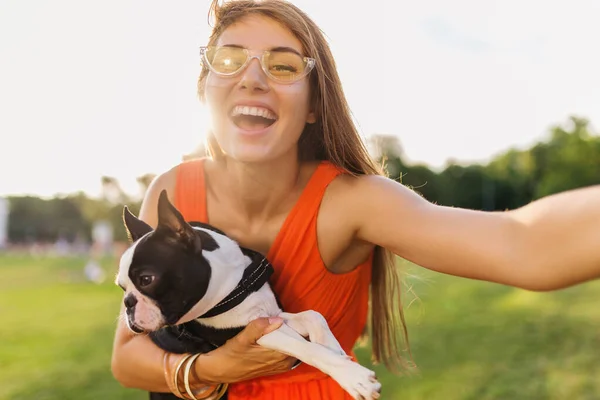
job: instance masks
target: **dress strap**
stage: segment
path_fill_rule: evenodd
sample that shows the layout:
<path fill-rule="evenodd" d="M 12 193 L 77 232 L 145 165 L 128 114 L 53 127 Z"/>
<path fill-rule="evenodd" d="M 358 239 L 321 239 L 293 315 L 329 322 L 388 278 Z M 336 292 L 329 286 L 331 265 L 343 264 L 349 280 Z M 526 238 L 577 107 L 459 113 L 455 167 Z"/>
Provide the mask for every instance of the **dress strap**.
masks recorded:
<path fill-rule="evenodd" d="M 330 183 L 339 175 L 345 172 L 343 169 L 339 168 L 328 162 L 323 161 L 313 173 L 297 202 L 288 215 L 275 239 L 268 256 L 270 260 L 279 259 L 278 255 L 288 253 L 289 247 L 304 246 L 308 243 L 299 243 L 307 239 L 306 235 L 312 236 L 312 240 L 316 245 L 316 231 L 311 227 L 316 224 L 316 219 L 325 191 Z"/>
<path fill-rule="evenodd" d="M 191 221 L 207 223 L 206 190 L 204 168 L 204 159 L 196 159 L 180 163 L 177 168 L 174 205 L 182 214 L 185 220 L 189 222 Z"/>

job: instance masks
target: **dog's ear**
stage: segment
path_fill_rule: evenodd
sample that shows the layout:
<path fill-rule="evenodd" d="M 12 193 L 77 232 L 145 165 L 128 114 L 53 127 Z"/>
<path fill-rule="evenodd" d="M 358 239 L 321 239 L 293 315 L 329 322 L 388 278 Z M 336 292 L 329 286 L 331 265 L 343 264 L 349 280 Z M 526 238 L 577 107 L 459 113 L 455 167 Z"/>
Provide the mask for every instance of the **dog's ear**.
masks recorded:
<path fill-rule="evenodd" d="M 139 219 L 131 213 L 127 206 L 124 206 L 123 213 L 123 220 L 127 233 L 130 242 L 134 242 L 146 234 L 152 231 L 152 227 L 143 221 Z"/>
<path fill-rule="evenodd" d="M 157 231 L 164 233 L 169 237 L 173 237 L 178 241 L 190 248 L 195 252 L 201 252 L 202 248 L 202 244 L 200 236 L 196 234 L 191 225 L 186 222 L 182 215 L 171 203 L 168 198 L 166 190 L 162 190 L 160 194 L 158 202 L 158 220 Z"/>

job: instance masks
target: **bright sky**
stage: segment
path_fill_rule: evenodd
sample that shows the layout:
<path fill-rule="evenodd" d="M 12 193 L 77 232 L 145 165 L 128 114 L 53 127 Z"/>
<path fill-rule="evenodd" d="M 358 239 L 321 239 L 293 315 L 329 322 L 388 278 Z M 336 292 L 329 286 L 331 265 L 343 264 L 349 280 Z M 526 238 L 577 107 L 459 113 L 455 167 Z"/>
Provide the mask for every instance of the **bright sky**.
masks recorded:
<path fill-rule="evenodd" d="M 440 167 L 449 157 L 465 161 L 484 160 L 512 146 L 526 146 L 544 136 L 551 125 L 564 122 L 571 113 L 589 118 L 596 127 L 600 124 L 600 23 L 600 2 L 593 0 L 547 1 L 537 0 L 429 0 L 423 1 L 389 0 L 352 6 L 342 1 L 304 0 L 295 2 L 315 19 L 329 38 L 349 101 L 364 136 L 379 133 L 398 135 L 409 159 Z M 158 173 L 174 165 L 201 140 L 207 122 L 194 90 L 199 69 L 198 47 L 206 42 L 209 32 L 207 20 L 208 0 L 157 1 L 1 0 L 0 11 L 0 195 L 28 193 L 43 195 L 81 190 L 97 195 L 102 175 L 116 176 L 132 194 L 138 189 L 134 178 L 148 172 Z M 169 138 L 167 144 L 156 139 L 161 136 Z"/>

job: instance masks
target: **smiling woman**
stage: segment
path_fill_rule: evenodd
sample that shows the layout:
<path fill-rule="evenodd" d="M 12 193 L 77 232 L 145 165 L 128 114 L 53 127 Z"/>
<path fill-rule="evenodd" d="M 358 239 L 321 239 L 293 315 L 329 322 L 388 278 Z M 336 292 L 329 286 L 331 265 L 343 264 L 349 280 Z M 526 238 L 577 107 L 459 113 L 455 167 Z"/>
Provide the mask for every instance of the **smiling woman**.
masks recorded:
<path fill-rule="evenodd" d="M 233 155 L 249 162 L 266 157 L 281 157 L 283 151 L 293 151 L 293 143 L 297 142 L 305 125 L 316 122 L 315 114 L 309 105 L 310 88 L 305 78 L 315 66 L 315 59 L 303 55 L 307 46 L 291 34 L 285 25 L 275 20 L 257 14 L 247 16 L 243 20 L 234 22 L 218 36 L 210 40 L 211 45 L 201 49 L 205 67 L 199 81 L 199 93 L 211 113 L 213 124 L 211 149 Z M 241 93 L 234 89 L 239 85 L 247 89 Z M 246 117 L 250 114 L 262 118 Z M 264 115 L 268 115 L 268 121 L 263 120 Z M 213 146 L 215 139 L 220 145 Z M 264 94 L 256 96 L 257 90 Z M 256 33 L 248 36 L 249 30 Z"/>
<path fill-rule="evenodd" d="M 600 187 L 558 194 L 512 211 L 493 213 L 436 206 L 397 182 L 387 179 L 371 158 L 354 125 L 329 46 L 317 25 L 296 6 L 281 0 L 235 0 L 211 6 L 216 22 L 206 47 L 202 47 L 203 66 L 198 82 L 199 96 L 212 115 L 208 158 L 180 164 L 157 177 L 148 191 L 139 218 L 156 228 L 158 196 L 164 189 L 187 221 L 212 224 L 244 247 L 266 255 L 274 268 L 271 283 L 287 313 L 315 310 L 321 314 L 348 355 L 365 327 L 370 308 L 373 357 L 395 371 L 406 365 L 402 356 L 407 333 L 400 302 L 400 284 L 393 258 L 395 254 L 424 267 L 448 274 L 535 290 L 550 290 L 584 282 L 600 275 Z M 287 329 L 289 321 L 258 319 L 221 347 L 195 358 L 187 366 L 194 370 L 193 388 L 229 383 L 228 400 L 255 399 L 360 399 L 359 393 L 346 393 L 333 379 L 304 364 L 290 372 L 296 360 L 255 344 L 268 331 Z M 164 377 L 172 355 L 159 350 L 147 337 L 135 335 L 121 322 L 117 328 L 112 365 L 114 376 L 125 385 L 157 392 L 172 392 Z"/>
<path fill-rule="evenodd" d="M 218 76 L 233 77 L 243 71 L 254 58 L 258 59 L 264 73 L 270 78 L 278 82 L 291 84 L 298 81 L 308 74 L 314 66 L 315 59 L 302 56 L 296 49 L 289 47 L 278 47 L 253 55 L 248 49 L 230 44 L 219 46 L 203 47 L 201 50 L 207 67 Z M 240 104 L 235 105 L 231 112 L 232 120 L 237 127 L 241 129 L 247 134 L 258 135 L 278 121 L 278 115 L 268 105 L 255 101 L 241 101 Z"/>

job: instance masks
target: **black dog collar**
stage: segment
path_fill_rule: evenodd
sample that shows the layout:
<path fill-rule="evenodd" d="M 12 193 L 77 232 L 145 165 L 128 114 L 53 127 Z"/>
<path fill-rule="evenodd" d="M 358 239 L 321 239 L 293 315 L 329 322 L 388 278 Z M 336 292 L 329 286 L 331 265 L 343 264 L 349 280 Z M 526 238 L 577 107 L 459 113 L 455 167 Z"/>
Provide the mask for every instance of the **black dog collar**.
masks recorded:
<path fill-rule="evenodd" d="M 199 317 L 197 318 L 207 318 L 216 316 L 232 309 L 243 302 L 250 294 L 258 290 L 267 282 L 274 271 L 273 267 L 267 259 L 261 254 L 253 250 L 242 248 L 243 252 L 252 259 L 251 264 L 245 268 L 242 278 L 234 290 L 215 306 Z"/>

